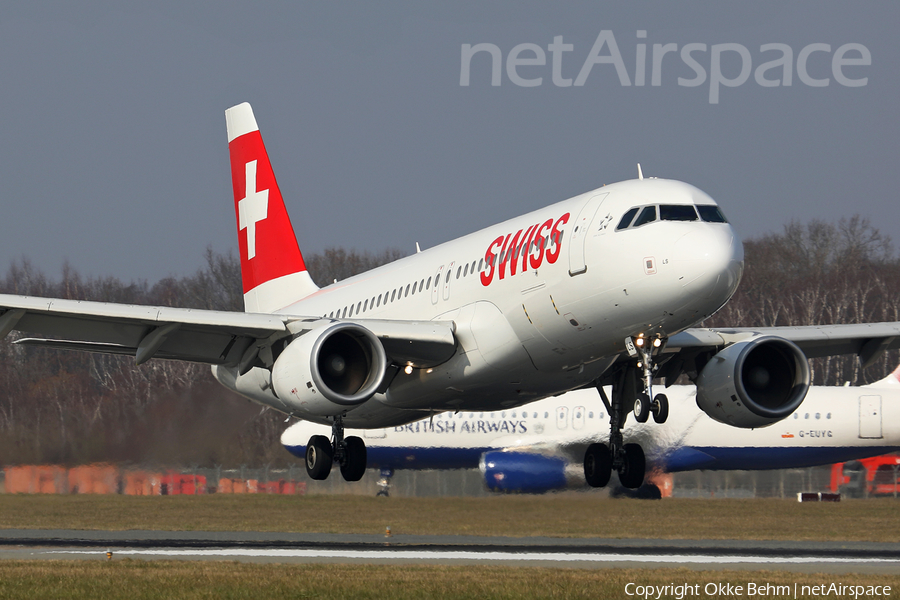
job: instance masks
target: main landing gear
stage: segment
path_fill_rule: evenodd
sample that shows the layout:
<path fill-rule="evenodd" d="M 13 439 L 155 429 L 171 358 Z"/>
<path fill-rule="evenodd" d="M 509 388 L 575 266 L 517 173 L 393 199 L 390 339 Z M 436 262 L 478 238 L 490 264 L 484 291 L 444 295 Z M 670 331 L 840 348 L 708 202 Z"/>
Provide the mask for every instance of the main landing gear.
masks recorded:
<path fill-rule="evenodd" d="M 663 394 L 652 395 L 653 353 L 662 347 L 663 341 L 660 337 L 652 340 L 641 337 L 633 340 L 629 338 L 626 342 L 630 354 L 640 359 L 635 363 L 621 367 L 613 376 L 612 401 L 608 397 L 600 384 L 597 388 L 610 416 L 610 431 L 609 444 L 595 443 L 588 446 L 584 459 L 584 470 L 586 482 L 593 487 L 605 487 L 609 482 L 612 470 L 616 470 L 621 483 L 625 488 L 636 489 L 642 485 L 646 467 L 644 451 L 639 444 L 625 443 L 622 431 L 629 412 L 633 411 L 636 421 L 644 424 L 652 413 L 656 423 L 665 423 L 669 410 L 667 397 Z"/>
<path fill-rule="evenodd" d="M 333 464 L 338 462 L 343 478 L 347 481 L 358 481 L 364 475 L 367 463 L 367 453 L 364 441 L 356 436 L 344 437 L 344 428 L 342 422 L 342 417 L 338 416 L 334 420 L 332 427 L 332 441 L 322 435 L 312 436 L 308 442 L 306 452 L 306 467 L 308 475 L 315 480 L 325 480 L 329 475 Z"/>

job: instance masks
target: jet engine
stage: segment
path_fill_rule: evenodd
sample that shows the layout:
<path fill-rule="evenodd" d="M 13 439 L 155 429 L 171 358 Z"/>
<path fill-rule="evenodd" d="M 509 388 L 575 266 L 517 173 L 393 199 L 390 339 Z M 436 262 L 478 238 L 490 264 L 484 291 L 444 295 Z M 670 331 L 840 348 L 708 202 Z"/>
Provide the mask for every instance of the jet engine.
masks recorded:
<path fill-rule="evenodd" d="M 272 371 L 272 385 L 275 393 L 282 402 L 297 409 L 300 416 L 304 413 L 322 417 L 339 415 L 348 409 L 367 401 L 375 394 L 384 379 L 387 368 L 387 357 L 380 340 L 369 329 L 354 323 L 335 323 L 305 331 L 291 341 L 276 359 Z"/>
<path fill-rule="evenodd" d="M 697 405 L 708 415 L 717 421 L 737 427 L 746 428 L 764 427 L 780 421 L 795 411 L 805 398 L 810 385 L 810 372 L 806 356 L 794 343 L 782 338 L 771 336 L 757 336 L 733 344 L 716 354 L 703 368 L 697 381 Z"/>
<path fill-rule="evenodd" d="M 487 486 L 493 492 L 543 493 L 548 491 L 564 489 L 574 485 L 583 485 L 583 480 L 575 482 L 567 474 L 567 462 L 564 458 L 524 452 L 513 452 L 494 451 L 483 454 L 479 466 Z"/>

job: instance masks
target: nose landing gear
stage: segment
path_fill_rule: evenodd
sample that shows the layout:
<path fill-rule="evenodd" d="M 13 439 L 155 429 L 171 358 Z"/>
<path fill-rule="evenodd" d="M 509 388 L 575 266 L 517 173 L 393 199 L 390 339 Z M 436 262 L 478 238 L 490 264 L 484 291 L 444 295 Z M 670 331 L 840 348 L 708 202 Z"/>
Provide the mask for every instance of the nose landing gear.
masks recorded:
<path fill-rule="evenodd" d="M 312 436 L 308 443 L 305 457 L 307 473 L 313 480 L 325 480 L 329 476 L 333 463 L 338 463 L 343 477 L 346 481 L 358 481 L 364 475 L 367 463 L 367 453 L 364 441 L 356 436 L 344 437 L 344 428 L 342 422 L 342 417 L 338 416 L 334 420 L 332 427 L 332 441 L 321 435 Z"/>

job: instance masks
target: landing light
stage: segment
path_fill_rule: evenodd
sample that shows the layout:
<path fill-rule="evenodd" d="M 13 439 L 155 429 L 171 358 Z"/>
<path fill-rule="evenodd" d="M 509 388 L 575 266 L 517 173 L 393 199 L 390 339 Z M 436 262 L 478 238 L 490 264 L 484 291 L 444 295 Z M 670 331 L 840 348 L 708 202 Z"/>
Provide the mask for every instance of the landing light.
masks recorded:
<path fill-rule="evenodd" d="M 661 342 L 662 343 L 660 338 L 656 338 L 653 342 L 653 346 L 657 348 L 661 346 Z"/>
<path fill-rule="evenodd" d="M 408 375 L 412 373 L 413 369 L 414 368 L 410 365 L 407 365 L 404 370 L 404 372 Z"/>
<path fill-rule="evenodd" d="M 644 339 L 641 337 L 640 337 L 635 340 L 635 344 L 640 347 L 641 345 L 642 347 L 644 343 Z"/>

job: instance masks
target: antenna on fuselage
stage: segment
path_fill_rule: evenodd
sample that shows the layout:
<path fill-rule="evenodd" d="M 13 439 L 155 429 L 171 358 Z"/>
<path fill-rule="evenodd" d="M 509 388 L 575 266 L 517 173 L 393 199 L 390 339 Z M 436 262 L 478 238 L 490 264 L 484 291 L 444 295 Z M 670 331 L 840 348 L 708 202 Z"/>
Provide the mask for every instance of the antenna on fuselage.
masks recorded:
<path fill-rule="evenodd" d="M 640 163 L 637 163 L 638 177 L 639 180 L 643 180 L 644 179 Z"/>

